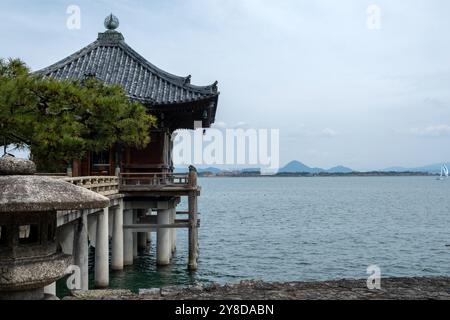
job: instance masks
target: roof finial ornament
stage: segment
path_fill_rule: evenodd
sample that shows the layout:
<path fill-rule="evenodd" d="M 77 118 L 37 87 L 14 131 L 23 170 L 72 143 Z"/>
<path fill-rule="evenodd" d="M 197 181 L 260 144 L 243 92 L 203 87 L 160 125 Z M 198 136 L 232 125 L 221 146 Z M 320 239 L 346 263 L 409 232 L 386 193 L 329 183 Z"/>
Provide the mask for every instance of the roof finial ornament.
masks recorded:
<path fill-rule="evenodd" d="M 105 28 L 110 31 L 113 31 L 118 28 L 120 24 L 119 20 L 116 16 L 111 13 L 111 14 L 106 17 L 104 24 Z"/>

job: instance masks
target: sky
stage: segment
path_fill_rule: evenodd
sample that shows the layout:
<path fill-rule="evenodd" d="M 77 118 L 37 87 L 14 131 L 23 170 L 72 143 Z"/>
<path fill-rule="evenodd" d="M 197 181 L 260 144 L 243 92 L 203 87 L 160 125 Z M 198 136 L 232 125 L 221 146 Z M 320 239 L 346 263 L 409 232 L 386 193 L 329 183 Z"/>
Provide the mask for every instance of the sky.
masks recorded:
<path fill-rule="evenodd" d="M 300 160 L 308 165 L 327 168 L 338 165 L 345 165 L 357 170 L 379 169 L 394 166 L 411 167 L 450 161 L 450 2 L 446 0 L 341 0 L 204 0 L 100 1 L 0 0 L 0 57 L 20 57 L 34 70 L 53 64 L 96 40 L 97 32 L 104 32 L 103 19 L 111 12 L 118 16 L 121 24 L 119 29 L 128 44 L 154 64 L 168 72 L 182 76 L 192 75 L 192 83 L 204 86 L 218 80 L 221 93 L 216 121 L 221 126 L 280 130 L 280 149 L 281 165 L 293 160 Z M 72 16 L 66 12 L 71 5 L 80 7 L 80 29 L 67 28 L 67 21 Z"/>

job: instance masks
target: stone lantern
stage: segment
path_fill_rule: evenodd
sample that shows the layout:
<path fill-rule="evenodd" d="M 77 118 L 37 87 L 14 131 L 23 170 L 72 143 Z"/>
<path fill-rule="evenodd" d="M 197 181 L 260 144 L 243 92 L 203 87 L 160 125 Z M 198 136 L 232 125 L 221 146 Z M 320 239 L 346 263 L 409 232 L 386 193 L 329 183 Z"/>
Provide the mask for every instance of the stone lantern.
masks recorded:
<path fill-rule="evenodd" d="M 57 211 L 65 210 L 99 209 L 109 206 L 109 199 L 96 193 L 60 180 L 47 177 L 34 176 L 35 170 L 35 164 L 31 161 L 19 159 L 8 155 L 0 158 L 0 299 L 17 300 L 29 299 L 38 300 L 44 298 L 44 287 L 65 276 L 67 268 L 72 264 L 72 257 L 59 251 L 56 241 Z"/>

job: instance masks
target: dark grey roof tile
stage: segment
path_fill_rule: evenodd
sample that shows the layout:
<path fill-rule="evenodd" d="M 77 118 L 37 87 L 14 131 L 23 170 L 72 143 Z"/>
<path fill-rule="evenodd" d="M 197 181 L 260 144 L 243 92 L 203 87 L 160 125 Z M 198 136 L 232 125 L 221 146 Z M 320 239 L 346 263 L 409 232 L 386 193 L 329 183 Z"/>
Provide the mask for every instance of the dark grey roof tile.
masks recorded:
<path fill-rule="evenodd" d="M 179 77 L 168 73 L 151 64 L 125 43 L 121 34 L 117 33 L 100 34 L 98 40 L 72 55 L 55 64 L 35 73 L 44 76 L 64 80 L 71 79 L 82 80 L 88 75 L 94 76 L 108 84 L 118 84 L 122 86 L 129 97 L 153 104 L 173 104 L 206 99 L 218 96 L 217 83 L 209 86 L 195 86 L 190 83 L 191 77 Z"/>

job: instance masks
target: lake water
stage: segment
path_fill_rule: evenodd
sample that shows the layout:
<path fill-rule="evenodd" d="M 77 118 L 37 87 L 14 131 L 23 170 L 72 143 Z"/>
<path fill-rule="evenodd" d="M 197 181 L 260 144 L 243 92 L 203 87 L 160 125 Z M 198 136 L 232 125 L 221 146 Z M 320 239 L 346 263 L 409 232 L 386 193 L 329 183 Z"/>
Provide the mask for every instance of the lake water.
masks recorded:
<path fill-rule="evenodd" d="M 111 272 L 111 287 L 126 288 L 134 290 L 171 285 L 186 285 L 198 282 L 237 282 L 243 279 L 261 279 L 267 281 L 294 281 L 351 278 L 366 278 L 367 266 L 377 265 L 381 268 L 382 276 L 450 276 L 450 231 L 450 181 L 437 181 L 431 177 L 272 178 L 209 178 L 200 180 L 203 190 L 199 202 L 201 217 L 199 271 L 191 274 L 186 270 L 187 258 L 187 231 L 178 232 L 178 250 L 172 266 L 160 269 L 155 266 L 155 242 L 149 252 L 141 253 L 134 266 L 126 268 L 123 272 Z"/>

